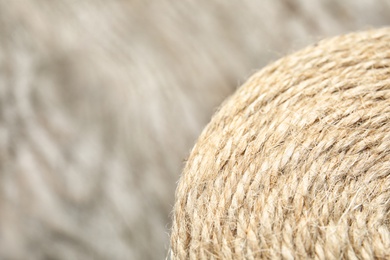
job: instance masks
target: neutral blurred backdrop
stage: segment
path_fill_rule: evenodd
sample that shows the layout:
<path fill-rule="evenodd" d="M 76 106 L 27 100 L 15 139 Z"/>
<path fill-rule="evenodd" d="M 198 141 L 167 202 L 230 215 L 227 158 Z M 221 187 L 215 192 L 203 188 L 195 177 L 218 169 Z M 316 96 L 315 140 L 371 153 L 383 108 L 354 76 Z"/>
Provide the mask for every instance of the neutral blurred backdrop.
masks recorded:
<path fill-rule="evenodd" d="M 251 74 L 273 60 L 325 37 L 352 31 L 384 26 L 390 23 L 390 1 L 352 0 L 339 1 L 333 0 L 189 1 L 93 0 L 0 0 L 0 259 L 165 259 L 169 248 L 170 215 L 174 201 L 174 190 L 186 157 L 200 132 L 220 103 L 236 89 Z"/>

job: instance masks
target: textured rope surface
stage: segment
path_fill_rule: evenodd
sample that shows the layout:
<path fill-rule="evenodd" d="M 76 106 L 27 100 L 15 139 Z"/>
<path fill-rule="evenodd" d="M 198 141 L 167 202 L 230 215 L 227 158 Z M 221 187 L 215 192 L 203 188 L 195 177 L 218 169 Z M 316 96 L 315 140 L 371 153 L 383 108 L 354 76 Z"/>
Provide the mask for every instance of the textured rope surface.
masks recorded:
<path fill-rule="evenodd" d="M 344 258 L 355 259 L 390 258 L 389 206 L 390 202 L 390 28 L 345 35 L 326 40 L 280 60 L 268 66 L 249 79 L 220 109 L 200 137 L 189 158 L 177 189 L 173 228 L 171 236 L 172 258 L 177 259 L 200 259 L 307 258 L 329 259 Z"/>

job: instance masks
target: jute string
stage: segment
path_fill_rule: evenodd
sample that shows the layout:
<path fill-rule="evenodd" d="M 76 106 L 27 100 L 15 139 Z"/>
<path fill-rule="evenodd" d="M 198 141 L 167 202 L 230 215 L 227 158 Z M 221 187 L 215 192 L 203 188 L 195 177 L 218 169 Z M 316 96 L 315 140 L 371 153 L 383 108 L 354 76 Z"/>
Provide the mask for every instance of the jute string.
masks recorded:
<path fill-rule="evenodd" d="M 354 259 L 390 258 L 390 49 L 390 29 L 380 29 L 341 36 L 326 40 L 277 61 L 254 75 L 230 98 L 224 103 L 200 137 L 187 162 L 176 192 L 176 202 L 174 208 L 174 221 L 171 236 L 171 253 L 173 259 L 292 259 L 296 258 L 335 259 L 343 258 Z"/>

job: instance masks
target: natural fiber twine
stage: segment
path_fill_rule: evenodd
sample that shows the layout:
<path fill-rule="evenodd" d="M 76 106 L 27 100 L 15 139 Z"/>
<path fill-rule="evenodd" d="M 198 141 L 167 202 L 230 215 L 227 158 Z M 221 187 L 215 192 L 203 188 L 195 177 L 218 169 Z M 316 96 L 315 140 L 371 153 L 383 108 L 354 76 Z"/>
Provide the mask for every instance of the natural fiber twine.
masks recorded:
<path fill-rule="evenodd" d="M 289 259 L 300 258 L 333 259 L 342 258 L 355 259 L 390 258 L 390 40 L 390 29 L 381 29 L 346 35 L 326 40 L 279 60 L 263 69 L 248 80 L 220 109 L 200 137 L 189 158 L 177 189 L 171 243 L 172 259 L 251 259 L 256 258 Z"/>

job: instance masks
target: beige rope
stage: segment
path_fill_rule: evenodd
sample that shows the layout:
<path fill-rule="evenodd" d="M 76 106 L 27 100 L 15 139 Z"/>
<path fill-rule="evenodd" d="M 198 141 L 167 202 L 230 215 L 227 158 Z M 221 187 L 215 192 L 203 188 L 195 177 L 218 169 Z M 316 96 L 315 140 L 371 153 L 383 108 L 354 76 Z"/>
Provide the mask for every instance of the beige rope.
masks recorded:
<path fill-rule="evenodd" d="M 224 103 L 200 137 L 189 158 L 177 189 L 174 211 L 174 222 L 171 237 L 172 259 L 246 259 L 261 258 L 284 259 L 305 258 L 328 259 L 346 258 L 351 259 L 390 258 L 390 33 L 390 29 L 380 29 L 336 37 L 319 43 L 275 62 L 254 75 L 228 100 Z"/>

